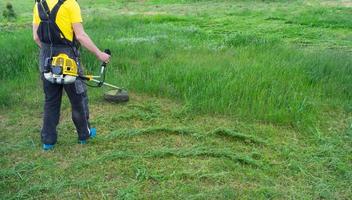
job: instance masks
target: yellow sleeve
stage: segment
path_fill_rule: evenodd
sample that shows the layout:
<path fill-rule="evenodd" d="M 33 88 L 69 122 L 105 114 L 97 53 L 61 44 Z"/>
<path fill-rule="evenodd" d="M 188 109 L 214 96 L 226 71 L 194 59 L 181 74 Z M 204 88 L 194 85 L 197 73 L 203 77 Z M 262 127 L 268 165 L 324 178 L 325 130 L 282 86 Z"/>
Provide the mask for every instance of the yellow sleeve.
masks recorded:
<path fill-rule="evenodd" d="M 38 12 L 37 3 L 36 3 L 33 9 L 33 24 L 39 25 L 40 22 L 40 18 Z"/>
<path fill-rule="evenodd" d="M 79 23 L 83 21 L 81 15 L 81 10 L 79 4 L 74 0 L 72 1 L 68 1 L 71 3 L 68 6 L 68 8 L 69 10 L 71 23 Z"/>

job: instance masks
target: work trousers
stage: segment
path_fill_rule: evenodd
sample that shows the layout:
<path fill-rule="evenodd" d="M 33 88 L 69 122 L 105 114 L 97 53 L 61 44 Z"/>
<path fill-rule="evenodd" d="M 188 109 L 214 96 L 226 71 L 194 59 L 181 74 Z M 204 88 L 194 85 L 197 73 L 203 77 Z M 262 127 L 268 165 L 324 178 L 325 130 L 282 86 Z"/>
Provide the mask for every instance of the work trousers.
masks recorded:
<path fill-rule="evenodd" d="M 72 119 L 76 128 L 78 135 L 78 140 L 85 140 L 89 138 L 89 121 L 88 98 L 86 92 L 81 93 L 79 94 L 77 93 L 75 83 L 71 84 L 64 85 L 54 84 L 46 80 L 43 80 L 43 86 L 45 95 L 44 112 L 43 127 L 41 133 L 41 139 L 44 144 L 55 144 L 57 140 L 57 131 L 56 129 L 59 122 L 60 116 L 61 101 L 63 92 L 63 88 L 64 89 L 69 99 L 71 104 L 72 114 Z"/>

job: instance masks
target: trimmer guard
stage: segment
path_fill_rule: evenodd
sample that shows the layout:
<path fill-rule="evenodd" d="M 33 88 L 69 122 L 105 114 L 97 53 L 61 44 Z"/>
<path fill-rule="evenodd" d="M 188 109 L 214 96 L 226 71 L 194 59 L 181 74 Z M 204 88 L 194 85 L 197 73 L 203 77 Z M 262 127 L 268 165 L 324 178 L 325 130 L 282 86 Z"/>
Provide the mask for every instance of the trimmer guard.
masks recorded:
<path fill-rule="evenodd" d="M 127 91 L 125 90 L 120 89 L 118 90 L 111 90 L 105 93 L 104 95 L 104 99 L 110 102 L 120 103 L 129 101 L 129 96 Z"/>

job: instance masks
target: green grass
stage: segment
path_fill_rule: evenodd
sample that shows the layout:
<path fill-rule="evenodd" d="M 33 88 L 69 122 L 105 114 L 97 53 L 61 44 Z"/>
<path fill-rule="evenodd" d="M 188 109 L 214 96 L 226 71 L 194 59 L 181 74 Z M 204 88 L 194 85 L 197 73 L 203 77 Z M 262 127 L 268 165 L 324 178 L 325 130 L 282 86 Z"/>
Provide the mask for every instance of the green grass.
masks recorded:
<path fill-rule="evenodd" d="M 109 67 L 108 82 L 127 87 L 132 95 L 130 103 L 121 105 L 109 104 L 100 99 L 104 90 L 89 89 L 93 125 L 98 128 L 98 138 L 86 146 L 77 145 L 73 125 L 70 119 L 70 106 L 66 98 L 63 102 L 58 144 L 53 152 L 41 152 L 39 134 L 41 125 L 43 96 L 38 71 L 38 50 L 32 40 L 31 29 L 31 18 L 32 2 L 17 1 L 11 1 L 18 16 L 16 21 L 0 18 L 0 134 L 1 138 L 0 179 L 0 199 L 70 199 L 74 198 L 93 199 L 285 199 L 348 199 L 352 194 L 351 134 L 352 62 L 350 55 L 352 44 L 350 5 L 341 1 L 175 1 L 131 1 L 80 0 L 86 30 L 100 48 L 110 48 L 114 55 Z M 97 72 L 100 63 L 84 49 L 82 60 L 88 71 Z M 1 2 L 0 11 L 5 5 Z"/>

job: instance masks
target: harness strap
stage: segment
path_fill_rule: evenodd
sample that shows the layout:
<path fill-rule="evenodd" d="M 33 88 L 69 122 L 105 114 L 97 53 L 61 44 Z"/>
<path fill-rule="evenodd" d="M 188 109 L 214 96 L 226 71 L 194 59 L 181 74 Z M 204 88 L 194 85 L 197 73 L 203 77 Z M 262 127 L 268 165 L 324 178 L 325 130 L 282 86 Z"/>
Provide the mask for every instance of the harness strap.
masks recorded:
<path fill-rule="evenodd" d="M 39 16 L 42 21 L 47 21 L 49 20 L 49 16 L 50 12 L 48 13 L 45 8 L 44 4 L 41 2 L 39 1 L 41 0 L 37 0 L 38 6 L 38 12 Z M 47 5 L 46 3 L 45 1 L 45 5 Z"/>
<path fill-rule="evenodd" d="M 44 10 L 48 17 L 50 17 L 50 13 L 51 13 L 47 3 L 46 0 L 42 0 L 41 3 L 42 6 Z"/>

